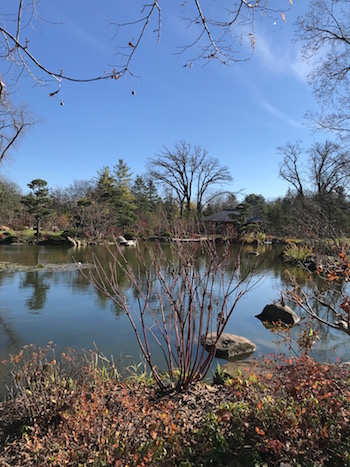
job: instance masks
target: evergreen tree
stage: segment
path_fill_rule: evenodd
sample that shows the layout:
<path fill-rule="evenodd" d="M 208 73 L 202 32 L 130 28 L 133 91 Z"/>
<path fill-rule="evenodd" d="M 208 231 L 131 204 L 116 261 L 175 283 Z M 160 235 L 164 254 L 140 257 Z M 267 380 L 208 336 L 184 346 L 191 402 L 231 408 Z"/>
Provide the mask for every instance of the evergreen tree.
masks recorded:
<path fill-rule="evenodd" d="M 171 190 L 166 190 L 162 205 L 164 213 L 168 222 L 171 224 L 173 223 L 175 219 L 179 212 L 179 207 L 176 199 L 175 199 Z"/>
<path fill-rule="evenodd" d="M 156 186 L 152 180 L 148 180 L 146 186 L 146 191 L 148 204 L 151 211 L 154 212 L 159 204 L 160 202 L 160 198 L 158 194 L 158 191 Z"/>
<path fill-rule="evenodd" d="M 132 192 L 131 187 L 131 179 L 132 175 L 128 166 L 121 158 L 116 166 L 114 166 L 115 184 L 114 207 L 116 217 L 117 225 L 124 228 L 132 226 L 135 222 L 137 218 L 135 212 L 136 210 L 135 197 Z"/>
<path fill-rule="evenodd" d="M 116 182 L 115 178 L 108 165 L 99 171 L 94 195 L 94 200 L 95 204 L 98 204 L 99 229 L 105 233 L 114 222 L 114 202 L 116 194 Z"/>
<path fill-rule="evenodd" d="M 30 214 L 34 215 L 35 220 L 35 224 L 36 236 L 39 237 L 40 235 L 40 223 L 42 219 L 48 216 L 51 212 L 51 201 L 49 197 L 49 190 L 47 187 L 47 181 L 40 179 L 35 179 L 27 185 L 33 192 L 23 198 L 23 202 L 27 209 Z"/>
<path fill-rule="evenodd" d="M 149 205 L 148 199 L 147 186 L 142 176 L 138 175 L 137 176 L 132 187 L 132 194 L 133 194 L 135 198 L 135 202 L 137 209 L 137 211 L 138 215 L 143 214 L 149 211 L 150 206 Z"/>
<path fill-rule="evenodd" d="M 115 193 L 115 179 L 108 166 L 101 169 L 98 173 L 96 188 L 96 193 L 99 200 L 104 201 L 110 201 Z"/>

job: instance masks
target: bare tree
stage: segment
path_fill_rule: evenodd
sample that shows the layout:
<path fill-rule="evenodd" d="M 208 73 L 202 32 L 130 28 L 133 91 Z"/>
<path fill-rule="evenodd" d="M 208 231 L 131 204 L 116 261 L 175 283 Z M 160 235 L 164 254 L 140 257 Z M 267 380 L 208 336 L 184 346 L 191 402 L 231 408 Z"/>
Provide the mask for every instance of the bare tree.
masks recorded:
<path fill-rule="evenodd" d="M 197 146 L 192 147 L 189 143 L 183 141 L 176 144 L 172 151 L 166 147 L 154 158 L 149 160 L 147 168 L 150 176 L 153 180 L 157 181 L 165 187 L 171 188 L 176 195 L 180 208 L 180 217 L 182 217 L 184 209 L 188 215 L 191 210 L 191 202 L 195 197 L 198 217 L 200 217 L 203 206 L 203 198 L 210 187 L 219 184 L 226 183 L 232 180 L 227 167 L 220 165 L 217 159 L 209 156 L 207 151 Z"/>
<path fill-rule="evenodd" d="M 280 176 L 294 187 L 298 195 L 302 198 L 304 198 L 304 177 L 301 170 L 300 163 L 300 157 L 302 156 L 303 150 L 301 146 L 301 142 L 297 141 L 296 143 L 292 143 L 288 142 L 285 146 L 277 148 L 279 154 L 283 155 L 283 160 L 280 166 Z"/>
<path fill-rule="evenodd" d="M 306 234 L 316 242 L 316 238 L 328 236 L 334 228 L 338 233 L 345 227 L 342 213 L 346 204 L 346 198 L 349 191 L 350 169 L 350 154 L 348 150 L 338 144 L 328 141 L 316 143 L 307 150 L 302 149 L 300 142 L 294 143 L 289 143 L 278 149 L 284 158 L 280 167 L 280 176 L 291 184 L 295 190 L 287 195 L 290 206 L 286 210 L 291 228 L 295 228 L 304 238 Z"/>
<path fill-rule="evenodd" d="M 184 20 L 184 27 L 192 33 L 192 38 L 190 42 L 179 46 L 179 54 L 187 57 L 185 66 L 192 67 L 197 60 L 206 61 L 217 60 L 224 64 L 246 60 L 247 56 L 240 53 L 242 41 L 247 38 L 253 49 L 255 44 L 254 22 L 259 18 L 282 17 L 285 21 L 285 14 L 292 4 L 290 0 L 280 2 L 275 0 L 255 0 L 251 2 L 247 0 L 238 0 L 230 1 L 226 0 L 220 4 L 211 5 L 199 0 L 191 0 L 180 3 L 178 15 Z M 120 29 L 138 26 L 138 32 L 135 31 L 136 40 L 128 44 L 132 47 L 128 53 L 120 52 L 125 59 L 128 66 L 147 29 L 153 23 L 153 29 L 156 33 L 158 41 L 160 41 L 161 31 L 161 16 L 167 14 L 168 8 L 167 3 L 160 0 L 153 0 L 148 4 L 142 4 L 141 15 L 132 20 L 122 23 L 113 23 L 116 27 L 116 35 L 120 34 Z M 193 49 L 193 55 L 188 57 Z"/>
<path fill-rule="evenodd" d="M 315 192 L 319 195 L 333 192 L 342 186 L 347 192 L 350 178 L 350 152 L 338 144 L 327 140 L 322 143 L 316 143 L 306 151 L 302 148 L 300 140 L 295 143 L 288 143 L 284 146 L 278 148 L 278 152 L 283 156 L 283 160 L 280 166 L 280 176 L 294 187 L 297 193 L 301 198 L 305 198 L 305 191 Z M 304 157 L 304 161 L 300 160 Z"/>
<path fill-rule="evenodd" d="M 350 171 L 350 152 L 343 149 L 340 145 L 326 140 L 324 143 L 316 143 L 310 148 L 309 153 L 311 183 L 316 187 L 317 194 L 321 196 L 333 192 L 341 187 L 342 187 L 347 191 L 349 191 Z"/>
<path fill-rule="evenodd" d="M 20 204 L 22 194 L 20 188 L 14 183 L 1 177 L 0 178 L 0 224 L 7 226 L 11 225 L 16 216 L 20 210 L 21 206 L 21 202 Z"/>
<path fill-rule="evenodd" d="M 310 120 L 320 128 L 334 131 L 344 138 L 350 138 L 350 103 L 349 99 L 350 53 L 350 0 L 317 0 L 310 3 L 308 13 L 302 17 L 298 18 L 298 24 L 297 39 L 304 42 L 303 52 L 305 59 L 313 61 L 313 69 L 309 76 L 316 96 L 323 107 L 323 111 L 318 114 L 309 114 Z"/>
<path fill-rule="evenodd" d="M 231 176 L 227 167 L 221 166 L 216 158 L 207 158 L 207 160 L 203 160 L 203 163 L 198 167 L 197 180 L 196 206 L 198 219 L 202 218 L 201 217 L 202 211 L 204 204 L 204 197 L 207 193 L 209 188 L 215 185 L 226 183 L 232 181 L 232 176 Z"/>

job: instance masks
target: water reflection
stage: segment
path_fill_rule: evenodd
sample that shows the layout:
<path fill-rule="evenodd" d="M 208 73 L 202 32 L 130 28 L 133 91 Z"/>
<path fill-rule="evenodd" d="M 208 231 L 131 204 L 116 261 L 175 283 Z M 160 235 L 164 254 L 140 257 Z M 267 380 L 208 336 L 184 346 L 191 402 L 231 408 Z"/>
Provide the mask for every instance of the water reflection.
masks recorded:
<path fill-rule="evenodd" d="M 7 314 L 6 311 L 0 311 L 0 348 L 9 352 L 10 353 L 18 349 L 20 343 L 20 339 L 13 327 L 9 319 L 3 316 Z"/>
<path fill-rule="evenodd" d="M 97 292 L 79 271 L 52 272 L 34 271 L 35 272 L 0 274 L 1 305 L 0 312 L 0 332 L 2 337 L 0 347 L 0 360 L 7 357 L 9 352 L 16 353 L 23 344 L 30 343 L 43 345 L 52 340 L 61 347 L 92 348 L 94 341 L 103 353 L 117 357 L 121 355 L 132 355 L 135 361 L 139 361 L 139 350 L 129 322 L 119 308 L 108 300 L 102 292 Z M 245 336 L 257 344 L 256 355 L 276 351 L 275 338 L 255 317 L 267 304 L 279 298 L 281 290 L 289 286 L 290 275 L 294 276 L 302 286 L 311 291 L 311 284 L 305 271 L 285 265 L 278 257 L 282 249 L 271 245 L 242 248 L 238 245 L 233 245 L 230 252 L 233 259 L 238 252 L 240 256 L 240 272 L 244 273 L 254 266 L 256 277 L 262 279 L 261 283 L 241 300 L 228 325 L 227 332 Z M 9 246 L 0 246 L 0 260 L 30 265 L 39 264 L 63 264 L 78 261 L 91 263 L 95 256 L 104 268 L 107 272 L 111 262 L 110 253 L 106 247 L 83 247 L 78 249 L 42 246 Z M 319 326 L 320 338 L 313 355 L 320 360 L 350 360 L 349 337 L 314 323 L 314 327 Z M 125 258 L 139 277 L 138 281 L 144 281 L 143 271 L 152 265 L 152 254 L 155 244 L 140 242 L 139 249 L 124 248 Z M 130 290 L 126 273 L 118 270 L 118 283 L 134 305 L 137 298 L 136 294 Z M 163 250 L 164 264 L 169 264 L 171 257 L 170 244 L 165 244 Z M 328 292 L 328 299 L 335 304 L 338 298 L 339 291 L 335 288 Z M 205 250 L 198 267 L 204 267 L 208 260 Z M 296 325 L 292 330 L 292 337 L 296 339 L 301 328 Z M 159 304 L 154 300 L 151 305 L 156 309 Z M 174 260 L 172 266 L 175 272 L 178 265 Z M 110 252 L 115 252 L 115 246 L 110 246 Z"/>
<path fill-rule="evenodd" d="M 44 308 L 47 296 L 47 292 L 50 288 L 50 281 L 52 274 L 41 271 L 35 271 L 31 272 L 26 272 L 22 280 L 21 279 L 20 287 L 26 289 L 32 289 L 32 295 L 28 298 L 26 302 L 28 309 L 34 312 L 41 310 Z"/>

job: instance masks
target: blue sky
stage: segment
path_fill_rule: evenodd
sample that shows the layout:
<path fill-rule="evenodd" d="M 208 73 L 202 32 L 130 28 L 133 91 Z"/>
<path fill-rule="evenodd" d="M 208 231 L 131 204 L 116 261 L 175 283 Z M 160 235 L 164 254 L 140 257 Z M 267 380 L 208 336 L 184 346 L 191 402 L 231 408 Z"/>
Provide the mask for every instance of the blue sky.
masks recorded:
<path fill-rule="evenodd" d="M 255 24 L 256 43 L 254 52 L 244 41 L 239 51 L 250 60 L 225 66 L 216 62 L 207 64 L 195 62 L 193 68 L 183 67 L 187 57 L 177 55 L 177 48 L 192 37 L 175 11 L 163 12 L 161 42 L 157 43 L 155 33 L 146 35 L 131 67 L 134 75 L 116 81 L 112 80 L 88 84 L 63 83 L 60 92 L 52 98 L 47 95 L 58 88 L 54 83 L 45 88 L 35 86 L 30 78 L 22 78 L 14 100 L 26 104 L 37 124 L 29 129 L 9 158 L 1 167 L 1 174 L 17 183 L 25 192 L 27 183 L 36 178 L 45 179 L 52 188 L 68 186 L 73 180 L 92 179 L 103 166 L 112 166 L 122 159 L 127 163 L 134 175 L 144 173 L 147 159 L 154 156 L 165 146 L 170 148 L 181 140 L 206 148 L 211 156 L 217 157 L 221 164 L 229 166 L 234 182 L 225 188 L 235 191 L 244 190 L 244 194 L 257 193 L 270 199 L 285 194 L 289 186 L 277 176 L 280 159 L 275 148 L 300 138 L 307 147 L 320 138 L 304 122 L 304 113 L 317 107 L 307 80 L 308 65 L 300 60 L 300 44 L 293 42 L 294 21 L 304 10 L 306 2 L 295 0 L 292 9 L 286 13 L 286 23 L 279 14 L 275 19 L 266 18 Z M 117 22 L 131 3 L 107 1 L 95 12 L 94 3 L 80 0 L 44 0 L 41 13 L 49 21 L 63 24 L 40 23 L 30 34 L 31 48 L 43 63 L 54 69 L 61 67 L 66 74 L 83 77 L 100 74 L 117 60 L 114 54 L 116 44 L 127 44 L 127 36 L 123 34 L 113 39 L 114 29 L 110 22 Z"/>

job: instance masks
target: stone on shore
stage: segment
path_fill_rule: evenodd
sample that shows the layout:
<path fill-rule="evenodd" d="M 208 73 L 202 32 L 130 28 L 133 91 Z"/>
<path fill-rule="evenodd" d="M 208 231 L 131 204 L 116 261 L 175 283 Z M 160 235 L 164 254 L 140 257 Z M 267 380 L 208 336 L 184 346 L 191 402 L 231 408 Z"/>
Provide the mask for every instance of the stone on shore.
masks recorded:
<path fill-rule="evenodd" d="M 245 357 L 252 353 L 256 350 L 256 345 L 248 339 L 242 336 L 227 333 L 223 333 L 218 340 L 216 345 L 215 356 L 218 358 L 228 359 L 227 360 L 239 357 Z M 205 347 L 208 352 L 210 352 L 215 344 L 217 336 L 216 332 L 209 333 L 206 337 L 204 334 L 201 338 L 201 342 Z"/>
<path fill-rule="evenodd" d="M 262 312 L 258 315 L 255 316 L 264 322 L 266 321 L 270 323 L 278 322 L 280 321 L 285 324 L 293 325 L 299 322 L 300 318 L 298 316 L 290 307 L 279 302 L 273 302 L 275 303 L 266 305 Z"/>

